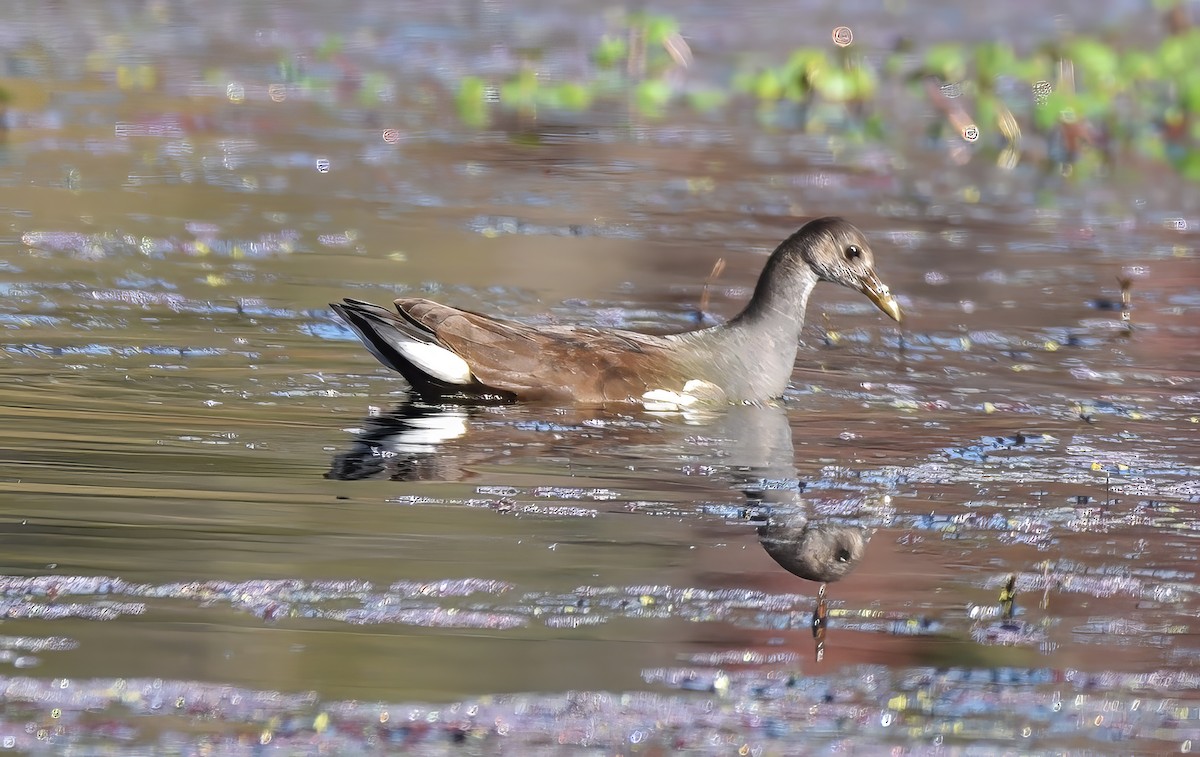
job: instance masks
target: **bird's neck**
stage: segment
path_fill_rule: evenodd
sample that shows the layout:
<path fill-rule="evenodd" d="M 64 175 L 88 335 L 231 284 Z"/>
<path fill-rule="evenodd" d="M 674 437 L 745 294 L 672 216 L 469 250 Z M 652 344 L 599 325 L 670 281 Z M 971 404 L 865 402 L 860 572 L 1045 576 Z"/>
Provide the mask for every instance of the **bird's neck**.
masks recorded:
<path fill-rule="evenodd" d="M 727 324 L 727 328 L 743 332 L 753 341 L 762 340 L 764 348 L 776 342 L 796 346 L 803 328 L 808 299 L 818 280 L 817 274 L 797 255 L 777 251 L 768 261 L 761 274 L 753 296 L 742 312 Z"/>
<path fill-rule="evenodd" d="M 793 370 L 808 299 L 819 278 L 799 256 L 781 255 L 778 250 L 770 259 L 760 278 L 752 299 L 740 314 L 724 324 L 678 337 L 686 342 L 702 344 L 704 360 L 684 366 L 689 375 L 715 383 L 724 390 L 729 400 L 735 403 L 763 401 L 783 396 Z"/>

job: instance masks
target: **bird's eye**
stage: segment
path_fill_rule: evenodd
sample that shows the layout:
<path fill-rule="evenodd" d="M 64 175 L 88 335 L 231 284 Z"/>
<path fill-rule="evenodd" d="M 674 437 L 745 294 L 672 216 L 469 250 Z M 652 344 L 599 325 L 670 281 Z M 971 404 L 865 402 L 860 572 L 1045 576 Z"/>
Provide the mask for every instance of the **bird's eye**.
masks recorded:
<path fill-rule="evenodd" d="M 847 260 L 856 260 L 862 256 L 862 249 L 857 245 L 851 244 L 845 248 L 844 253 Z"/>
<path fill-rule="evenodd" d="M 849 562 L 851 556 L 849 550 L 843 548 L 838 550 L 835 556 L 837 561 L 843 563 Z"/>

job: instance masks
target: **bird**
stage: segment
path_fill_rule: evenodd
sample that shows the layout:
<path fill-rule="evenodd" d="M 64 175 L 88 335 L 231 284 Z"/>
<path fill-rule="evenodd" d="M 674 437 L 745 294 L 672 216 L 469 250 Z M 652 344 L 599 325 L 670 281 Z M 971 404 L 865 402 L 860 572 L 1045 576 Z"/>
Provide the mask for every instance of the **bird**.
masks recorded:
<path fill-rule="evenodd" d="M 859 291 L 898 324 L 903 316 L 895 296 L 875 271 L 873 252 L 864 233 L 839 216 L 811 220 L 777 246 L 766 262 L 750 300 L 739 314 L 724 323 L 694 330 L 658 335 L 625 330 L 579 326 L 533 326 L 460 309 L 423 298 L 396 298 L 394 312 L 374 304 L 350 298 L 330 305 L 383 365 L 400 373 L 420 398 L 433 402 L 491 402 L 550 401 L 586 403 L 665 403 L 669 405 L 762 403 L 782 397 L 792 374 L 810 293 L 818 282 L 827 281 Z"/>

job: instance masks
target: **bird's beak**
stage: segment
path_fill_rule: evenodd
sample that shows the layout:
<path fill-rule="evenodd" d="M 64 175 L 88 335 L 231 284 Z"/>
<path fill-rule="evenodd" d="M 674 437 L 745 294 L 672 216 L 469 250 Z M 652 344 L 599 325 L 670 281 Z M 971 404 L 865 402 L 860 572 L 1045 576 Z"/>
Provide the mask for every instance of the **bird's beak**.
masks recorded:
<path fill-rule="evenodd" d="M 902 314 L 899 304 L 887 285 L 883 283 L 875 272 L 871 271 L 861 280 L 860 291 L 865 295 L 883 312 L 897 322 L 902 322 Z"/>

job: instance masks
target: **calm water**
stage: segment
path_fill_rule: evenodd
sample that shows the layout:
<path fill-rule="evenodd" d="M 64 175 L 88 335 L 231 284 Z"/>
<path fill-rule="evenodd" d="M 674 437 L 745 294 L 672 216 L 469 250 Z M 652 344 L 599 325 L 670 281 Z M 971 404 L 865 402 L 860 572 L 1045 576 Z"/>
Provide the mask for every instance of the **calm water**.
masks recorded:
<path fill-rule="evenodd" d="M 158 753 L 361 752 L 408 747 L 428 752 L 693 751 L 697 753 L 993 749 L 1164 752 L 1200 747 L 1197 539 L 1200 532 L 1200 283 L 1195 250 L 1200 194 L 1160 168 L 1084 186 L 1024 164 L 1008 173 L 982 157 L 963 165 L 922 137 L 918 113 L 905 145 L 847 148 L 825 138 L 765 129 L 737 112 L 646 121 L 621 110 L 472 130 L 459 124 L 446 81 L 509 64 L 500 42 L 544 47 L 547 71 L 569 70 L 606 21 L 584 6 L 535 13 L 506 3 L 410 8 L 362 0 L 335 14 L 321 4 L 15 3 L 1 30 L 10 124 L 0 155 L 0 527 L 3 531 L 0 741 L 4 748 Z M 772 246 L 811 216 L 845 214 L 870 234 L 882 276 L 900 296 L 908 319 L 899 331 L 860 296 L 825 285 L 816 292 L 791 390 L 781 406 L 684 415 L 550 406 L 439 409 L 407 404 L 402 381 L 379 366 L 325 306 L 343 295 L 380 302 L 414 292 L 516 320 L 679 330 L 694 324 L 705 278 L 719 257 L 728 265 L 711 289 L 710 318 L 735 314 Z M 759 546 L 747 497 L 789 497 L 802 487 L 811 519 L 872 529 L 863 563 L 828 590 L 830 622 L 820 662 L 810 626 L 819 586 L 782 571 Z M 769 7 L 747 18 L 720 3 L 676 12 L 702 65 L 720 69 L 755 41 L 781 55 L 798 40 L 782 38 Z M 855 38 L 884 49 L 883 29 L 920 30 L 922 23 L 866 3 Z M 305 67 L 313 82 L 274 89 L 281 59 Z M 1132 330 L 1121 319 L 1118 276 L 1132 276 Z M 932 15 L 931 36 L 960 32 L 961 14 Z M 1001 589 L 1015 576 L 1015 617 L 999 618 Z M 995 28 L 1016 28 L 1029 19 L 996 9 Z M 344 51 L 326 61 L 316 51 L 340 34 Z M 1130 12 L 1117 2 L 1096 23 Z"/>

